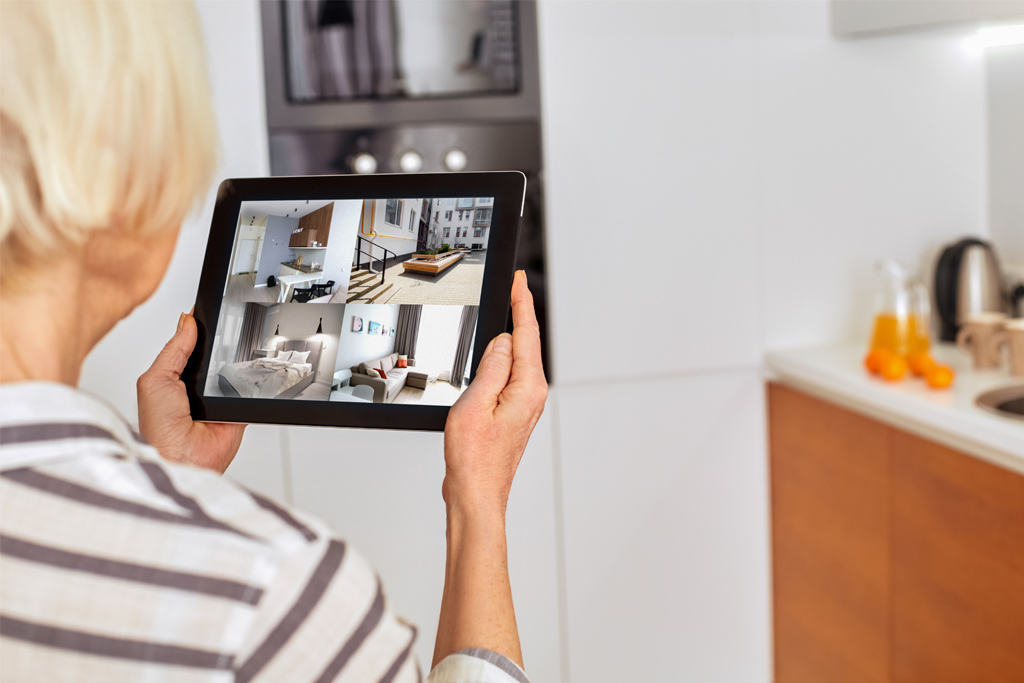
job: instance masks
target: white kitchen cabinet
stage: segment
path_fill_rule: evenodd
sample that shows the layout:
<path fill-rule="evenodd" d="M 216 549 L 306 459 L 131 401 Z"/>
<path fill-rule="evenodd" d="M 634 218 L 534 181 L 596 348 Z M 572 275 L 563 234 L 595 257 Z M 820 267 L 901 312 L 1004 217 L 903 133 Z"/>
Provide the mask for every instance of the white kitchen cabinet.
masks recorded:
<path fill-rule="evenodd" d="M 764 390 L 757 370 L 558 389 L 559 442 L 564 508 L 569 666 L 573 682 L 606 683 L 637 681 L 764 682 L 770 680 L 770 654 L 766 447 L 764 433 Z"/>
<path fill-rule="evenodd" d="M 541 51 L 550 296 L 555 366 L 558 382 L 601 381 L 755 364 L 759 361 L 759 335 L 756 309 L 758 240 L 754 182 L 756 174 L 754 41 L 749 39 L 755 3 L 674 2 L 542 2 L 538 4 Z"/>
<path fill-rule="evenodd" d="M 279 277 L 304 274 L 304 272 L 299 270 L 282 264 L 280 267 Z"/>

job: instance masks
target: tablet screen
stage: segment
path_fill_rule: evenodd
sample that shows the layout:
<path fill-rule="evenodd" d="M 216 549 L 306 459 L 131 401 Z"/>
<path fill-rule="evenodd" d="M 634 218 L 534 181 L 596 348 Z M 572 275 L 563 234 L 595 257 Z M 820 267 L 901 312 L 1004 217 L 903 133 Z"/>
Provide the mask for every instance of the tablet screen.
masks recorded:
<path fill-rule="evenodd" d="M 401 405 L 451 406 L 468 384 L 494 203 L 491 197 L 244 201 L 240 205 L 230 263 L 204 387 L 206 397 Z"/>

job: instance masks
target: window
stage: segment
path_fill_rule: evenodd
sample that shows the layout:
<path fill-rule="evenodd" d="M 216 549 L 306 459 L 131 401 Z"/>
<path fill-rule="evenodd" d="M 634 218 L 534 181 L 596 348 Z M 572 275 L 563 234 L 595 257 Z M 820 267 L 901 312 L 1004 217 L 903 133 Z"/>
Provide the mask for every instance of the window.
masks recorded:
<path fill-rule="evenodd" d="M 458 335 L 463 307 L 458 305 L 423 306 L 421 314 L 420 331 L 416 349 L 417 367 L 432 368 L 451 368 L 455 360 L 454 356 L 458 345 Z"/>
<path fill-rule="evenodd" d="M 444 237 L 447 238 L 450 236 L 450 227 L 445 227 L 444 230 Z"/>
<path fill-rule="evenodd" d="M 472 208 L 474 204 L 474 198 L 459 198 L 457 201 L 457 208 Z"/>
<path fill-rule="evenodd" d="M 474 233 L 474 237 L 481 237 L 483 232 L 483 228 L 475 228 Z"/>
<path fill-rule="evenodd" d="M 453 211 L 450 210 L 445 212 L 445 220 L 450 220 L 452 219 Z"/>
<path fill-rule="evenodd" d="M 480 225 L 488 225 L 491 219 L 492 209 L 488 208 L 480 208 L 476 210 L 475 224 Z"/>
<path fill-rule="evenodd" d="M 410 209 L 409 218 L 408 229 L 410 232 L 414 231 L 415 217 L 415 211 L 412 209 Z"/>
<path fill-rule="evenodd" d="M 389 224 L 400 227 L 400 223 L 404 208 L 404 204 L 403 200 L 395 199 L 386 199 L 384 222 Z"/>

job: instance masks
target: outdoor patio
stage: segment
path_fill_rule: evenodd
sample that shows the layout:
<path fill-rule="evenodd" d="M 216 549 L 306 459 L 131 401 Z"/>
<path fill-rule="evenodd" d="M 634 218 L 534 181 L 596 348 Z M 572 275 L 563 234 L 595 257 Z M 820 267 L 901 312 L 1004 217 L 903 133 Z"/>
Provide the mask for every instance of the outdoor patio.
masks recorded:
<path fill-rule="evenodd" d="M 385 273 L 385 283 L 393 283 L 393 287 L 374 303 L 405 304 L 479 305 L 486 251 L 473 251 L 465 255 L 459 262 L 436 275 L 424 274 L 406 270 L 400 262 L 388 267 Z"/>

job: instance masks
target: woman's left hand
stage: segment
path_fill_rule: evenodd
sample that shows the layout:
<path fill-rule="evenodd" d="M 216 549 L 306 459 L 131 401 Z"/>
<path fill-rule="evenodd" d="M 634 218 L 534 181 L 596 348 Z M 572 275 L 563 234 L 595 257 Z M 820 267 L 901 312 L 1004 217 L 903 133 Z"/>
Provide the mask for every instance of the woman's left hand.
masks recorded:
<path fill-rule="evenodd" d="M 167 460 L 202 467 L 223 473 L 231 463 L 240 446 L 245 425 L 236 424 L 197 422 L 192 420 L 185 386 L 180 377 L 197 341 L 197 327 L 192 315 L 183 313 L 179 319 L 176 333 L 159 354 L 151 367 L 137 381 L 140 432 Z"/>

